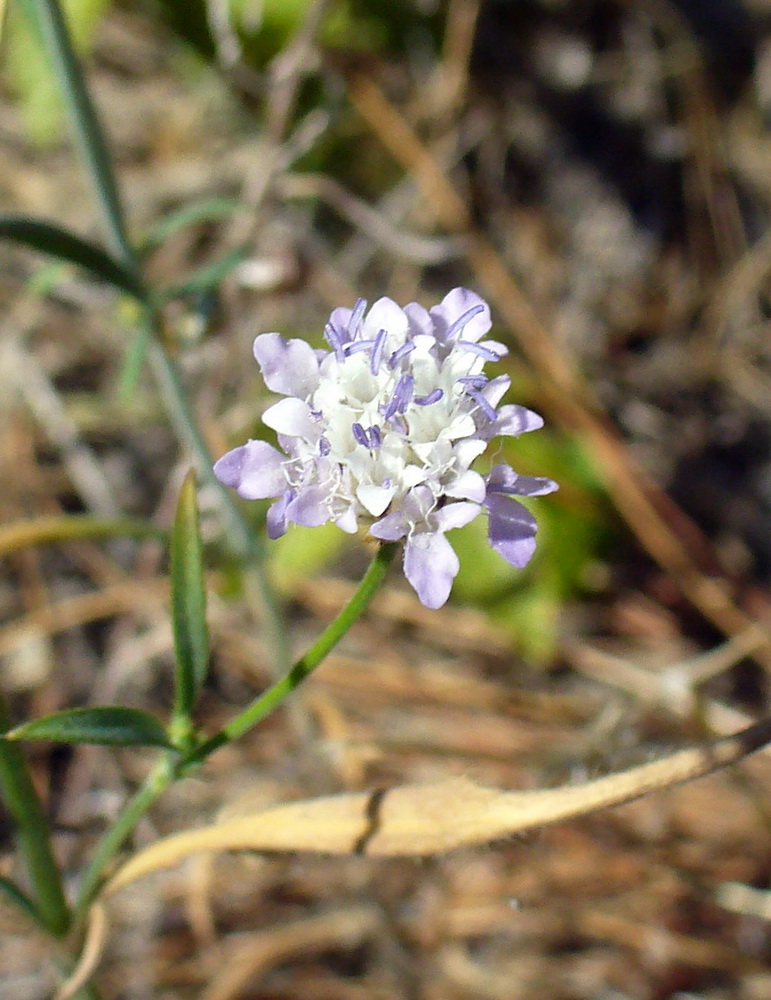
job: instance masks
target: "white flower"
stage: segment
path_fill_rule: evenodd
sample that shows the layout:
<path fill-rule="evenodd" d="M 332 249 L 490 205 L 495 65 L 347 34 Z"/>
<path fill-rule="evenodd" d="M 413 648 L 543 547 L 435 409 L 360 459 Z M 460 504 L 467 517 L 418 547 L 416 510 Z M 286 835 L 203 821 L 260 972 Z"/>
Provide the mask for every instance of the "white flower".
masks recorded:
<path fill-rule="evenodd" d="M 484 477 L 471 467 L 494 437 L 520 434 L 543 426 L 540 416 L 517 405 L 497 406 L 511 383 L 507 375 L 489 379 L 483 368 L 508 353 L 502 344 L 482 339 L 491 327 L 488 305 L 472 291 L 456 288 L 429 312 L 414 302 L 403 308 L 383 297 L 366 312 L 366 302 L 360 299 L 353 309 L 335 308 L 324 332 L 330 351 L 315 351 L 304 340 L 286 340 L 277 333 L 265 333 L 255 339 L 254 354 L 268 389 L 285 396 L 264 413 L 264 424 L 276 431 L 282 452 L 262 441 L 251 441 L 224 455 L 215 465 L 216 476 L 247 499 L 280 498 L 268 510 L 268 537 L 279 538 L 291 523 L 314 527 L 332 520 L 345 532 L 355 533 L 363 523 L 374 538 L 392 541 L 405 538 L 404 571 L 423 604 L 434 609 L 445 603 L 458 570 L 458 559 L 443 534 L 468 522 L 484 510 L 489 516 L 489 543 L 513 565 L 524 567 L 535 549 L 536 520 L 513 496 L 546 494 L 558 487 L 549 479 L 518 476 L 509 466 L 497 465 Z"/>

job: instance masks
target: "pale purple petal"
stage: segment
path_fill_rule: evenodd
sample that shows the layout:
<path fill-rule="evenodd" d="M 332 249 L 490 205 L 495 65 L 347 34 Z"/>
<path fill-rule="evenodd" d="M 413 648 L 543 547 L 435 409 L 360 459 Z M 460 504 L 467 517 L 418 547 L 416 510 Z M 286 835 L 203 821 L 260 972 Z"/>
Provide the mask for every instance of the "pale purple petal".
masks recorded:
<path fill-rule="evenodd" d="M 442 533 L 420 532 L 409 536 L 405 545 L 404 562 L 404 570 L 407 580 L 415 590 L 422 604 L 429 609 L 436 609 L 444 605 L 449 596 L 453 581 L 459 569 L 458 557 Z"/>
<path fill-rule="evenodd" d="M 279 401 L 267 409 L 263 415 L 263 422 L 269 427 L 284 435 L 288 435 L 310 441 L 316 440 L 319 435 L 318 427 L 313 418 L 310 406 L 302 400 L 290 396 Z"/>
<path fill-rule="evenodd" d="M 484 500 L 487 488 L 484 478 L 478 473 L 469 470 L 459 476 L 444 488 L 444 494 L 450 497 L 473 501 L 480 503 Z"/>
<path fill-rule="evenodd" d="M 478 346 L 494 353 L 499 359 L 509 355 L 509 348 L 501 342 L 493 340 L 486 340 L 479 342 Z"/>
<path fill-rule="evenodd" d="M 263 499 L 280 495 L 287 487 L 287 481 L 283 471 L 286 458 L 265 441 L 251 441 L 246 444 L 230 451 L 220 458 L 214 466 L 214 473 L 224 484 L 233 488 L 245 499 Z"/>
<path fill-rule="evenodd" d="M 461 333 L 462 339 L 473 342 L 477 341 L 489 331 L 492 324 L 488 305 L 476 293 L 464 288 L 455 288 L 448 293 L 439 305 L 432 308 L 430 314 L 434 322 L 437 338 L 442 340 L 453 323 L 474 307 L 482 305 L 483 309 L 466 324 Z"/>
<path fill-rule="evenodd" d="M 351 308 L 343 307 L 336 307 L 330 315 L 329 323 L 338 335 L 342 344 L 350 340 L 348 329 L 351 319 L 353 311 Z"/>
<path fill-rule="evenodd" d="M 306 398 L 317 388 L 319 380 L 319 365 L 315 352 L 307 342 L 298 339 L 286 340 L 278 333 L 265 333 L 255 339 L 253 350 L 255 358 L 260 366 L 263 378 L 267 387 L 272 391 L 285 395 Z"/>
<path fill-rule="evenodd" d="M 486 479 L 488 496 L 491 492 L 506 495 L 537 496 L 551 493 L 558 489 L 557 483 L 547 477 L 535 477 L 518 475 L 509 465 L 500 464 L 495 466 Z"/>
<path fill-rule="evenodd" d="M 416 302 L 413 302 L 406 305 L 403 310 L 409 321 L 410 327 L 410 331 L 412 335 L 425 335 L 430 336 L 433 340 L 434 334 L 434 325 L 431 316 L 425 308 Z"/>
<path fill-rule="evenodd" d="M 286 533 L 288 525 L 287 510 L 288 505 L 294 497 L 294 491 L 290 490 L 285 493 L 280 499 L 269 508 L 266 518 L 266 528 L 269 539 L 274 540 L 282 536 Z"/>
<path fill-rule="evenodd" d="M 382 540 L 391 541 L 395 541 L 405 536 L 409 531 L 409 524 L 406 519 L 402 510 L 400 509 L 387 515 L 374 523 L 370 528 L 369 533 L 374 537 Z"/>
<path fill-rule="evenodd" d="M 510 387 L 511 379 L 508 375 L 500 375 L 490 380 L 480 391 L 485 398 L 493 407 L 497 407 L 498 404 Z"/>
<path fill-rule="evenodd" d="M 373 303 L 364 320 L 361 339 L 374 338 L 381 329 L 385 329 L 397 340 L 403 339 L 409 328 L 409 321 L 403 310 L 391 298 L 383 297 Z"/>
<path fill-rule="evenodd" d="M 537 527 L 533 515 L 519 502 L 509 497 L 492 493 L 484 503 L 489 515 L 488 540 L 491 546 L 508 562 L 518 568 L 523 568 L 533 555 L 536 546 L 535 537 Z"/>
<path fill-rule="evenodd" d="M 287 507 L 286 513 L 288 521 L 307 527 L 318 527 L 330 520 L 330 513 L 328 501 L 329 497 L 328 490 L 321 486 L 316 485 L 300 488 Z"/>
<path fill-rule="evenodd" d="M 518 436 L 524 433 L 538 429 L 543 426 L 543 419 L 539 415 L 524 407 L 517 405 L 507 405 L 499 408 L 497 419 L 480 432 L 486 438 L 501 436 Z"/>
<path fill-rule="evenodd" d="M 446 504 L 431 515 L 431 519 L 439 531 L 443 532 L 465 526 L 482 512 L 479 504 L 465 501 L 459 501 L 454 503 Z"/>

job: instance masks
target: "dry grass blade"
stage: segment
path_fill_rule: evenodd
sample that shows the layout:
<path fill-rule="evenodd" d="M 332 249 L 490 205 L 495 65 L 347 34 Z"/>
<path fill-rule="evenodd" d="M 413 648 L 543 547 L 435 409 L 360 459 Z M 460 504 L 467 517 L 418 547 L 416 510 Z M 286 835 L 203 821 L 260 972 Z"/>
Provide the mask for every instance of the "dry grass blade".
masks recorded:
<path fill-rule="evenodd" d="M 105 886 L 107 896 L 145 875 L 174 865 L 192 854 L 233 850 L 288 851 L 416 857 L 484 844 L 524 831 L 619 804 L 698 777 L 734 763 L 771 741 L 771 718 L 705 747 L 682 750 L 666 758 L 581 784 L 545 790 L 507 792 L 483 787 L 466 778 L 451 778 L 432 784 L 406 785 L 388 790 L 334 796 L 292 803 L 163 839 L 130 859 Z"/>
<path fill-rule="evenodd" d="M 234 952 L 201 996 L 199 1000 L 233 1000 L 253 981 L 273 966 L 280 964 L 298 954 L 305 955 L 343 946 L 355 947 L 374 933 L 383 920 L 374 907 L 361 906 L 316 915 L 309 918 L 291 922 L 266 932 L 250 934 L 238 942 Z"/>
<path fill-rule="evenodd" d="M 81 989 L 88 982 L 100 961 L 107 939 L 109 928 L 106 912 L 103 906 L 95 904 L 90 911 L 83 948 L 77 964 L 71 975 L 56 994 L 54 1000 L 72 1000 Z"/>

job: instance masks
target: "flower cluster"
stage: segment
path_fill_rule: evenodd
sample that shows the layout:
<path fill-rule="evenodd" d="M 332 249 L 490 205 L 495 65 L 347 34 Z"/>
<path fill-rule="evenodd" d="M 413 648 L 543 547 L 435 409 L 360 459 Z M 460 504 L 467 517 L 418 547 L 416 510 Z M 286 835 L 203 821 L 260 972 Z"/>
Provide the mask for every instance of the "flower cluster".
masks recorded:
<path fill-rule="evenodd" d="M 472 464 L 498 436 L 516 436 L 543 426 L 541 417 L 521 405 L 498 405 L 511 383 L 507 375 L 488 378 L 483 367 L 508 353 L 502 343 L 482 339 L 491 327 L 489 307 L 476 293 L 457 287 L 429 311 L 413 302 L 403 308 L 383 297 L 368 310 L 363 298 L 351 309 L 335 308 L 324 331 L 329 350 L 315 350 L 304 341 L 266 332 L 255 339 L 253 351 L 268 389 L 285 397 L 264 412 L 263 422 L 277 432 L 281 452 L 262 440 L 251 441 L 227 453 L 214 465 L 217 477 L 247 499 L 277 498 L 267 516 L 268 537 L 279 538 L 291 523 L 315 527 L 330 521 L 352 534 L 363 524 L 375 539 L 391 541 L 405 539 L 404 572 L 425 607 L 438 608 L 446 602 L 460 564 L 444 533 L 464 525 L 484 511 L 489 516 L 489 544 L 512 565 L 523 568 L 535 550 L 536 523 L 531 513 L 513 497 L 543 495 L 558 488 L 550 479 L 517 475 L 508 465 L 496 464 L 486 476 L 472 470 Z"/>

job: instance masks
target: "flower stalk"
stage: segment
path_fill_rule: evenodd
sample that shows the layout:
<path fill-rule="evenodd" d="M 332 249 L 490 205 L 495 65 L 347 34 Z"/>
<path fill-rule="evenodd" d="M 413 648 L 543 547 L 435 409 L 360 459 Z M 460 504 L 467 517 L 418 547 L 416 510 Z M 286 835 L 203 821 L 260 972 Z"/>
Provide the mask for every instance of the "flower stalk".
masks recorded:
<path fill-rule="evenodd" d="M 84 918 L 106 875 L 109 866 L 140 820 L 173 782 L 197 769 L 216 750 L 246 733 L 277 708 L 321 663 L 365 611 L 385 577 L 398 549 L 394 542 L 381 545 L 350 600 L 306 653 L 277 681 L 214 735 L 205 739 L 186 754 L 171 752 L 163 756 L 134 795 L 126 804 L 98 846 L 83 878 L 76 906 L 76 916 L 79 922 Z"/>

